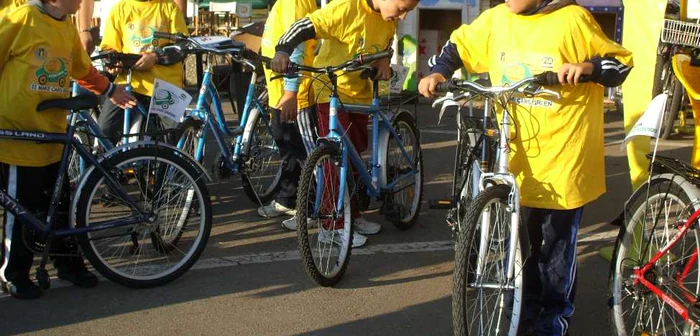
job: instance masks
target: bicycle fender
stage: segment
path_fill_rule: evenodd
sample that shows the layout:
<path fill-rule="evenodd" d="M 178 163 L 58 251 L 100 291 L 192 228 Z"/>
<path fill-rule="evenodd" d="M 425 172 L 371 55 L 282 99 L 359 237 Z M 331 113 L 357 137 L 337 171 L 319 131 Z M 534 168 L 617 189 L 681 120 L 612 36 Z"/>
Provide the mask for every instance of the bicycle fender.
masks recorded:
<path fill-rule="evenodd" d="M 652 175 L 651 181 L 644 184 L 632 193 L 625 203 L 625 209 L 627 209 L 629 205 L 636 197 L 640 197 L 642 193 L 646 192 L 646 186 L 650 183 L 652 184 L 659 183 L 665 180 L 674 182 L 676 184 L 685 192 L 693 205 L 695 211 L 700 210 L 700 189 L 680 175 L 672 173 L 665 173 L 653 176 Z"/>
<path fill-rule="evenodd" d="M 388 145 L 390 140 L 391 132 L 385 128 L 381 128 L 378 138 L 377 150 L 378 152 L 378 162 L 380 163 L 378 179 L 379 177 L 378 185 L 387 185 L 387 174 L 385 165 L 380 164 L 386 162 L 388 154 L 387 151 Z M 412 113 L 406 109 L 400 108 L 398 110 L 394 111 L 391 117 L 391 122 L 393 125 L 393 122 L 399 115 L 406 114 L 413 120 L 415 125 L 415 119 Z"/>

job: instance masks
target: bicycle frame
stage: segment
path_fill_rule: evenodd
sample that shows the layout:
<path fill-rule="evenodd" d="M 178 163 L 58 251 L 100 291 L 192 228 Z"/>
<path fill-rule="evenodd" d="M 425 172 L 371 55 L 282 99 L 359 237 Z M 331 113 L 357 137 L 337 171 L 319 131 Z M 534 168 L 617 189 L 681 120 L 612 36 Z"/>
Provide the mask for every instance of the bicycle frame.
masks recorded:
<path fill-rule="evenodd" d="M 45 235 L 50 234 L 57 236 L 69 236 L 135 224 L 142 222 L 148 218 L 148 214 L 140 205 L 133 201 L 91 153 L 86 149 L 73 137 L 77 115 L 73 112 L 67 133 L 52 133 L 21 131 L 0 129 L 0 139 L 6 139 L 44 143 L 60 143 L 65 144 L 58 171 L 62 172 L 66 170 L 71 149 L 76 150 L 80 157 L 94 166 L 105 179 L 106 184 L 123 200 L 138 211 L 132 220 L 107 221 L 100 223 L 95 223 L 89 227 L 83 228 L 71 228 L 56 230 L 52 230 L 54 220 L 63 186 L 64 174 L 59 174 L 56 186 L 53 191 L 46 222 L 40 220 L 6 192 L 0 188 L 0 205 L 22 221 L 29 224 L 35 229 Z"/>
<path fill-rule="evenodd" d="M 502 114 L 501 129 L 499 136 L 496 171 L 481 173 L 479 179 L 479 184 L 480 190 L 486 189 L 488 185 L 496 181 L 501 184 L 508 184 L 511 188 L 508 205 L 511 210 L 511 230 L 509 240 L 509 250 L 507 258 L 506 278 L 509 283 L 514 279 L 516 249 L 518 244 L 520 220 L 519 214 L 520 210 L 519 188 L 514 177 L 509 171 L 509 155 L 510 149 L 508 144 L 511 120 L 509 111 L 505 108 L 506 104 L 503 104 L 504 110 Z M 477 260 L 482 261 L 487 252 L 488 244 L 488 239 L 490 236 L 490 216 L 488 212 L 484 212 L 482 216 L 480 242 L 478 256 Z M 486 164 L 487 146 L 486 142 L 482 142 L 482 170 Z M 491 97 L 485 100 L 484 110 L 485 116 L 491 111 Z M 477 279 L 482 273 L 482 266 L 481 262 L 477 262 L 477 267 L 476 271 Z M 486 116 L 484 119 L 484 129 L 488 128 Z"/>
<path fill-rule="evenodd" d="M 681 286 L 679 286 L 690 303 L 690 308 L 677 300 L 666 294 L 658 287 L 649 281 L 646 277 L 647 272 L 654 267 L 657 261 L 667 254 L 670 249 L 686 234 L 693 224 L 700 216 L 700 210 L 696 210 L 685 223 L 683 223 L 676 235 L 645 264 L 640 267 L 635 267 L 633 272 L 635 276 L 634 284 L 636 285 L 640 283 L 651 291 L 657 296 L 674 309 L 684 320 L 689 321 L 696 325 L 700 322 L 700 308 L 695 306 L 698 302 L 698 297 L 692 292 Z M 698 249 L 696 248 L 689 259 L 688 263 L 684 265 L 681 272 L 675 276 L 675 280 L 682 281 L 688 274 L 698 259 Z"/>
<path fill-rule="evenodd" d="M 218 92 L 212 80 L 212 72 L 211 63 L 209 63 L 204 73 L 196 108 L 190 111 L 190 117 L 204 121 L 205 125 L 198 140 L 195 155 L 195 160 L 200 161 L 204 154 L 204 147 L 207 128 L 211 130 L 216 141 L 228 166 L 234 174 L 239 172 L 248 150 L 245 140 L 249 139 L 250 128 L 246 127 L 249 120 L 254 117 L 253 113 L 259 113 L 266 122 L 269 128 L 270 121 L 267 113 L 260 113 L 266 110 L 255 95 L 255 84 L 257 80 L 257 74 L 253 72 L 249 85 L 244 108 L 240 118 L 240 125 L 234 131 L 227 126 Z M 227 143 L 226 137 L 236 135 L 235 143 L 232 150 Z M 208 98 L 212 103 L 216 116 L 212 113 L 210 105 L 206 102 Z M 182 148 L 183 142 L 182 138 L 177 147 Z M 248 65 L 253 65 L 244 60 Z"/>
<path fill-rule="evenodd" d="M 379 151 L 379 144 L 380 128 L 389 132 L 396 139 L 400 138 L 391 124 L 391 117 L 383 112 L 379 104 L 378 85 L 373 85 L 373 99 L 371 105 L 344 104 L 343 109 L 355 113 L 366 113 L 372 117 L 372 137 L 371 172 L 369 173 L 364 169 L 365 163 L 346 134 L 338 118 L 340 101 L 335 88 L 335 81 L 337 77 L 333 74 L 330 78 L 333 83 L 334 90 L 330 97 L 329 120 L 329 134 L 324 138 L 337 143 L 342 143 L 341 150 L 342 159 L 340 181 L 346 181 L 348 174 L 348 156 L 356 168 L 362 182 L 367 188 L 367 194 L 372 197 L 378 197 L 384 192 L 392 189 L 401 181 L 419 172 L 416 164 L 401 143 L 397 142 L 404 158 L 411 166 L 411 171 L 400 176 L 388 184 L 380 178 Z M 346 183 L 341 182 L 337 211 L 341 213 L 344 202 Z M 316 201 L 319 205 L 323 185 L 317 183 Z"/>

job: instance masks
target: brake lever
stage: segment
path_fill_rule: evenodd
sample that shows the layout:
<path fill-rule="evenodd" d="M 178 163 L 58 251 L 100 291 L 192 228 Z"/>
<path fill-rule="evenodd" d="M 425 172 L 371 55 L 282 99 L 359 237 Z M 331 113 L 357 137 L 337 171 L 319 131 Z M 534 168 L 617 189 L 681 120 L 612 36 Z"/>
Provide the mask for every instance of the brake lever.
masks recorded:
<path fill-rule="evenodd" d="M 539 89 L 535 91 L 533 95 L 536 96 L 550 96 L 556 99 L 560 99 L 561 97 L 560 93 L 557 92 L 552 90 L 547 89 L 540 87 Z"/>
<path fill-rule="evenodd" d="M 432 107 L 434 108 L 441 104 L 442 104 L 440 111 L 438 120 L 437 124 L 439 125 L 444 114 L 447 108 L 454 106 L 461 107 L 461 105 L 458 101 L 465 98 L 469 97 L 471 94 L 468 92 L 463 93 L 455 97 L 452 92 L 448 92 L 444 97 L 436 99 L 433 103 Z"/>

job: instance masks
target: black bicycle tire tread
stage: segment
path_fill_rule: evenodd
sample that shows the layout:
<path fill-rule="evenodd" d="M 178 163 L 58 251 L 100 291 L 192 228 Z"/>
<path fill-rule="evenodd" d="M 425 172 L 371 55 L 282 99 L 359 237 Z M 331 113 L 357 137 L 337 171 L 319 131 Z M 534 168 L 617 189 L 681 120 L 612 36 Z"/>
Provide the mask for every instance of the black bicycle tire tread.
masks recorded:
<path fill-rule="evenodd" d="M 336 154 L 333 149 L 325 147 L 318 147 L 309 156 L 303 168 L 297 196 L 297 231 L 298 245 L 304 268 L 308 276 L 316 283 L 324 287 L 329 287 L 334 285 L 340 281 L 346 271 L 350 261 L 352 252 L 353 228 L 351 222 L 349 236 L 349 245 L 345 260 L 339 272 L 334 277 L 330 278 L 325 277 L 318 272 L 308 243 L 307 228 L 308 209 L 307 205 L 309 187 L 314 176 L 314 172 L 316 168 L 316 163 L 325 156 Z"/>
<path fill-rule="evenodd" d="M 476 234 L 475 227 L 479 221 L 484 206 L 492 200 L 497 199 L 507 200 L 510 193 L 510 186 L 506 185 L 498 185 L 486 189 L 479 194 L 468 208 L 466 217 L 467 229 L 460 232 L 456 245 L 455 260 L 455 264 L 453 278 L 452 301 L 452 313 L 453 331 L 455 336 L 469 336 L 466 321 L 466 302 L 464 302 L 467 277 L 467 269 L 465 260 L 467 259 L 470 242 L 472 241 L 472 236 Z M 526 252 L 524 249 L 526 245 L 522 243 L 525 238 L 523 235 L 523 228 L 521 227 L 519 239 L 521 243 L 521 257 L 524 264 L 525 260 Z M 520 311 L 516 314 L 521 316 L 523 306 L 521 304 Z"/>

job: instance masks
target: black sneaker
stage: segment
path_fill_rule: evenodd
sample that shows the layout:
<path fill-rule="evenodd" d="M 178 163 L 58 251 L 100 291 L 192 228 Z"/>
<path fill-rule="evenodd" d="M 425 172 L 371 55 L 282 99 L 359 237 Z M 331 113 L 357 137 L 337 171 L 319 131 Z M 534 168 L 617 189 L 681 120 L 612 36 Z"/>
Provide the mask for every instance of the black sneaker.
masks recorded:
<path fill-rule="evenodd" d="M 74 259 L 70 261 L 58 263 L 56 263 L 57 274 L 58 278 L 70 282 L 79 287 L 86 288 L 94 287 L 97 285 L 98 281 L 97 277 L 89 271 L 88 271 L 83 262 L 82 259 Z"/>
<path fill-rule="evenodd" d="M 39 298 L 42 294 L 42 290 L 29 279 L 19 279 L 15 281 L 9 282 L 0 282 L 0 287 L 4 293 L 9 293 L 13 298 L 24 299 L 34 299 Z"/>

